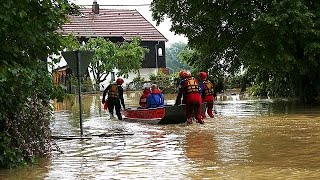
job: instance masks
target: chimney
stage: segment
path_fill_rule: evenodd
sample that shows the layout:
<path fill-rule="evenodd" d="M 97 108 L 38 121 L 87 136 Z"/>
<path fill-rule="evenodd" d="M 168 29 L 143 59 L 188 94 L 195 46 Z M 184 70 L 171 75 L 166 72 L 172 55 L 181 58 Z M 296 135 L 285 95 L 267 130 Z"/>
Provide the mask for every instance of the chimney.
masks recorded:
<path fill-rule="evenodd" d="M 92 10 L 95 14 L 99 14 L 99 3 L 98 5 L 97 0 L 93 0 L 92 9 Z"/>

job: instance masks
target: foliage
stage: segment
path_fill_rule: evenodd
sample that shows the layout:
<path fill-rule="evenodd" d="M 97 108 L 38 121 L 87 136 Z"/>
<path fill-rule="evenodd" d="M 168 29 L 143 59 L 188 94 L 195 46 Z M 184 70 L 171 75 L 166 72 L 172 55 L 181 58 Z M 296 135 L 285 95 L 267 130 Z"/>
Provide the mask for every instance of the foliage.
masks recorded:
<path fill-rule="evenodd" d="M 161 72 L 160 71 L 157 75 L 153 74 L 150 75 L 150 80 L 152 84 L 157 84 L 158 88 L 162 90 L 164 94 L 165 93 L 175 93 L 177 85 L 174 83 L 176 79 L 177 75 L 176 74 L 168 75 L 165 74 Z"/>
<path fill-rule="evenodd" d="M 0 8 L 0 15 L 1 23 L 0 38 L 1 42 L 7 42 L 5 43 L 1 43 L 0 47 L 1 51 L 1 61 L 6 61 L 12 63 L 27 63 L 28 59 L 46 58 L 48 55 L 61 49 L 61 36 L 56 32 L 67 19 L 66 15 L 75 12 L 76 8 L 74 4 L 71 7 L 67 0 L 57 0 L 49 1 L 31 0 L 24 2 L 16 0 L 8 0 L 4 3 L 1 3 Z"/>
<path fill-rule="evenodd" d="M 133 79 L 129 84 L 127 84 L 126 90 L 141 90 L 143 87 L 144 83 L 146 83 L 145 79 L 138 74 L 138 76 L 134 78 Z"/>
<path fill-rule="evenodd" d="M 127 77 L 129 72 L 136 71 L 141 68 L 142 61 L 145 54 L 148 50 L 140 46 L 140 38 L 135 38 L 130 42 L 114 43 L 101 37 L 95 38 L 89 38 L 88 42 L 82 47 L 78 46 L 75 42 L 75 38 L 68 48 L 70 50 L 94 50 L 95 54 L 89 66 L 89 70 L 92 74 L 97 88 L 100 83 L 105 81 L 110 72 L 114 71 L 115 68 L 119 70 L 117 74 L 119 76 L 123 76 Z M 72 37 L 69 37 L 68 41 L 72 41 Z"/>
<path fill-rule="evenodd" d="M 179 78 L 178 73 L 167 75 L 161 72 L 158 72 L 158 74 L 151 74 L 149 77 L 150 81 L 147 81 L 139 76 L 133 79 L 133 81 L 128 84 L 127 89 L 128 90 L 139 90 L 143 89 L 145 84 L 148 83 L 153 84 L 157 84 L 158 87 L 165 93 L 175 93 L 177 89 Z"/>
<path fill-rule="evenodd" d="M 116 51 L 116 45 L 110 41 L 100 37 L 96 38 L 90 38 L 83 48 L 83 49 L 88 50 L 94 50 L 95 54 L 89 66 L 89 70 L 92 74 L 94 78 L 95 82 L 97 86 L 102 82 L 105 81 L 110 71 L 111 73 L 113 69 L 115 64 L 116 58 L 115 59 Z"/>
<path fill-rule="evenodd" d="M 189 70 L 191 69 L 186 63 L 181 61 L 179 58 L 179 54 L 186 46 L 186 44 L 182 42 L 176 42 L 178 43 L 173 43 L 170 47 L 166 48 L 166 60 L 167 68 L 169 68 L 170 72 L 171 73 L 178 72 L 182 69 Z"/>
<path fill-rule="evenodd" d="M 119 48 L 117 52 L 117 56 L 116 67 L 119 70 L 118 75 L 127 77 L 129 72 L 133 72 L 131 71 L 137 72 L 137 70 L 141 68 L 142 62 L 145 55 L 145 54 L 149 52 L 149 49 L 141 47 L 139 42 L 141 42 L 139 37 L 135 37 L 131 42 L 123 42 L 119 44 L 118 43 Z"/>
<path fill-rule="evenodd" d="M 208 77 L 209 80 L 216 85 L 215 89 L 215 93 L 221 93 L 224 89 L 229 87 L 224 87 L 225 82 L 226 83 L 225 79 L 228 79 L 233 76 L 227 74 L 226 72 L 228 68 L 228 65 L 221 64 L 216 61 L 212 61 L 210 56 L 205 56 L 202 52 L 201 54 L 198 50 L 187 48 L 184 49 L 184 50 L 180 52 L 179 57 L 182 61 L 186 63 L 191 67 L 192 67 L 191 71 L 193 75 L 199 79 L 201 78 L 199 76 L 198 78 L 198 73 L 202 71 L 207 72 L 209 76 Z"/>
<path fill-rule="evenodd" d="M 228 89 L 239 88 L 241 87 L 241 82 L 242 76 L 238 75 L 233 75 L 231 76 L 226 76 L 226 82 L 223 84 L 226 84 L 226 87 L 224 88 Z"/>
<path fill-rule="evenodd" d="M 192 71 L 196 76 L 197 72 L 199 72 L 203 71 L 208 72 L 209 75 L 214 79 L 215 79 L 215 82 L 222 77 L 224 77 L 226 69 L 224 69 L 225 67 L 221 64 L 211 60 L 210 57 L 206 56 L 202 53 L 201 53 L 197 50 L 187 48 L 180 52 L 179 57 L 181 60 L 182 61 L 186 63 L 190 66 L 193 67 Z"/>
<path fill-rule="evenodd" d="M 8 64 L 1 69 L 1 80 L 0 93 L 1 91 L 0 101 L 2 105 L 0 108 L 0 127 L 4 141 L 6 138 L 11 145 L 9 149 L 0 150 L 1 161 L 0 162 L 1 167 L 11 167 L 23 162 L 32 160 L 36 156 L 44 154 L 48 149 L 46 149 L 49 145 L 48 139 L 50 138 L 49 123 L 51 117 L 50 110 L 52 110 L 49 104 L 50 97 L 53 93 L 52 79 L 49 75 L 44 62 L 38 62 L 38 64 L 29 64 L 34 66 L 26 68 L 18 64 L 12 65 Z"/>
<path fill-rule="evenodd" d="M 0 132 L 0 167 L 13 167 L 25 162 L 32 162 L 38 156 L 44 155 L 50 148 L 50 133 L 49 124 L 51 117 L 51 107 L 49 102 L 50 98 L 55 98 L 54 88 L 51 77 L 48 72 L 47 65 L 45 61 L 47 56 L 50 54 L 56 53 L 63 48 L 62 36 L 58 34 L 56 30 L 68 20 L 66 15 L 76 12 L 77 7 L 66 0 L 57 0 L 47 1 L 33 0 L 25 1 L 10 0 L 0 4 L 0 18 L 1 22 L 0 35 L 1 44 L 0 49 Z"/>
<path fill-rule="evenodd" d="M 166 17 L 171 18 L 172 22 L 171 30 L 178 34 L 184 34 L 189 40 L 189 46 L 197 51 L 206 62 L 198 64 L 204 68 L 209 69 L 218 64 L 222 64 L 223 70 L 229 74 L 233 74 L 237 73 L 242 65 L 253 76 L 269 77 L 274 81 L 269 81 L 269 78 L 264 78 L 259 82 L 255 82 L 255 85 L 261 84 L 265 88 L 270 87 L 275 94 L 280 94 L 288 88 L 291 88 L 285 96 L 292 96 L 299 97 L 302 102 L 310 102 L 318 96 L 320 91 L 319 73 L 320 41 L 320 14 L 319 10 L 320 6 L 320 1 L 288 0 L 279 1 L 259 0 L 250 1 L 242 0 L 218 1 L 205 1 L 203 0 L 195 1 L 154 0 L 151 6 L 153 14 L 153 18 L 159 23 Z M 286 79 L 286 85 L 282 87 L 277 86 L 276 82 L 280 82 L 285 75 Z M 195 61 L 196 67 L 199 61 Z"/>
<path fill-rule="evenodd" d="M 94 90 L 94 83 L 93 85 L 92 81 L 89 76 L 83 76 L 81 79 L 81 92 L 93 92 Z M 78 78 L 75 76 L 70 76 L 70 79 L 69 79 L 71 87 L 71 93 L 77 93 L 78 91 L 79 85 Z M 61 94 L 65 97 L 67 95 L 65 94 Z"/>
<path fill-rule="evenodd" d="M 93 84 L 90 78 L 91 77 L 83 77 L 82 83 L 83 91 L 86 92 L 92 92 L 93 90 Z"/>

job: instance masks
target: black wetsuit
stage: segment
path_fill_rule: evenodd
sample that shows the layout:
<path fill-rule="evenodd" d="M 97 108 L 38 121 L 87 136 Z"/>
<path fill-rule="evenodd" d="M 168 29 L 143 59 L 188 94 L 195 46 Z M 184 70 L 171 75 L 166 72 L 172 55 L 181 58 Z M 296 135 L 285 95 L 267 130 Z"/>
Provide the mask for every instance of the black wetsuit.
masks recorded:
<path fill-rule="evenodd" d="M 121 85 L 114 84 L 110 84 L 104 91 L 103 93 L 102 104 L 103 102 L 104 104 L 106 95 L 108 94 L 107 104 L 108 104 L 109 113 L 113 116 L 113 113 L 114 109 L 116 110 L 116 114 L 119 120 L 122 120 L 121 109 L 121 104 L 124 109 L 125 109 L 125 107 L 123 95 L 123 89 Z"/>

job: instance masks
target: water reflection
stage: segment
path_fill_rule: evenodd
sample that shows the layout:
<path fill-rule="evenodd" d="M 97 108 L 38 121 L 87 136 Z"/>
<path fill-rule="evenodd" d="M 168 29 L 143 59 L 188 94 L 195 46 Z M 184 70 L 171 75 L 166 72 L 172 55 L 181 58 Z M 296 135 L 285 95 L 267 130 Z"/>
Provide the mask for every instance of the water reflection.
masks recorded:
<path fill-rule="evenodd" d="M 320 154 L 317 147 L 319 147 L 320 143 L 318 140 L 320 134 L 319 131 L 319 123 L 320 117 L 312 116 L 311 118 L 303 115 L 291 114 L 293 115 L 287 115 L 272 117 L 272 124 L 269 123 L 270 119 L 264 118 L 260 119 L 260 125 L 255 127 L 255 130 L 251 136 L 255 138 L 251 142 L 250 147 L 250 151 L 252 155 L 250 159 L 252 161 L 256 164 L 263 164 L 272 165 L 275 159 L 278 162 L 280 167 L 303 168 L 320 168 L 312 162 L 320 162 Z M 306 163 L 306 160 L 311 162 Z"/>
<path fill-rule="evenodd" d="M 110 118 L 107 112 L 102 109 L 100 95 L 84 95 L 82 99 L 83 103 L 83 114 L 84 120 L 83 124 L 84 134 L 94 138 L 86 140 L 55 140 L 57 149 L 53 151 L 50 158 L 42 160 L 37 166 L 12 170 L 0 171 L 0 179 L 153 179 L 287 179 L 317 179 L 320 175 L 320 153 L 318 152 L 320 132 L 320 107 L 298 106 L 287 101 L 279 101 L 268 99 L 249 100 L 241 96 L 219 97 L 215 106 L 216 113 L 215 118 L 207 119 L 205 125 L 194 124 L 190 125 L 185 124 L 167 125 L 153 125 L 125 122 Z M 55 118 L 51 123 L 52 135 L 79 135 L 79 106 L 76 97 L 62 103 L 55 103 Z M 137 106 L 140 92 L 125 95 L 127 106 Z M 174 103 L 175 95 L 166 95 L 166 104 Z M 98 134 L 109 134 L 105 137 L 99 137 Z"/>

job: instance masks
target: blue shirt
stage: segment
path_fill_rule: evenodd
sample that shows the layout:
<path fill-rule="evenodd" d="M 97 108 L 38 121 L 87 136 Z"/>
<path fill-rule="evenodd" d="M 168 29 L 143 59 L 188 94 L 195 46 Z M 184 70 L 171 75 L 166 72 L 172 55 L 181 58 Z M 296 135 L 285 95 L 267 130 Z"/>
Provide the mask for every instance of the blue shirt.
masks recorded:
<path fill-rule="evenodd" d="M 160 92 L 153 93 L 153 92 L 149 94 L 147 98 L 147 108 L 151 108 L 162 107 L 164 106 L 164 95 Z"/>

